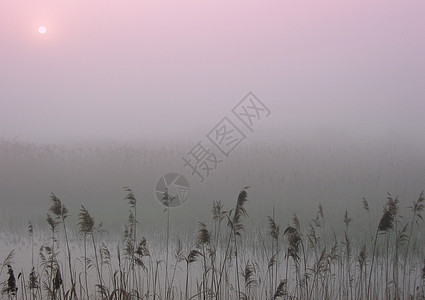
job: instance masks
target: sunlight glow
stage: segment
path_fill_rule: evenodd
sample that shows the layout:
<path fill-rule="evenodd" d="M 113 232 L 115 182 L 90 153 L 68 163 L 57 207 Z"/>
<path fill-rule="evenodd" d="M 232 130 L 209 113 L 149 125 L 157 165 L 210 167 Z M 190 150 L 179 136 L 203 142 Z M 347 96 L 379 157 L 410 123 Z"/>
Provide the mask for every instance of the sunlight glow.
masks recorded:
<path fill-rule="evenodd" d="M 47 30 L 45 26 L 40 26 L 38 29 L 38 30 L 40 34 L 44 34 L 48 31 Z"/>

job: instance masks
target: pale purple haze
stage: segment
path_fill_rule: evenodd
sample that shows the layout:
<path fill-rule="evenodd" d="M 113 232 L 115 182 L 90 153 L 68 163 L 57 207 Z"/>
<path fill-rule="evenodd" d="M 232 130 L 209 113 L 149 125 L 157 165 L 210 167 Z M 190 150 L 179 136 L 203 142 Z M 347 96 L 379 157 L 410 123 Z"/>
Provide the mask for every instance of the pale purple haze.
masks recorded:
<path fill-rule="evenodd" d="M 28 219 L 43 220 L 51 191 L 55 192 L 69 207 L 75 217 L 81 204 L 105 214 L 98 219 L 122 224 L 121 217 L 111 218 L 109 214 L 127 215 L 121 187 L 129 185 L 143 202 L 144 221 L 161 222 L 162 207 L 155 201 L 153 190 L 157 180 L 166 172 L 180 172 L 189 178 L 192 196 L 183 210 L 176 209 L 173 218 L 198 223 L 197 214 L 209 214 L 212 201 L 223 199 L 226 209 L 232 206 L 240 187 L 250 185 L 250 209 L 261 223 L 272 213 L 272 207 L 289 221 L 293 212 L 300 212 L 310 219 L 320 202 L 339 220 L 345 207 L 351 212 L 360 211 L 362 197 L 368 198 L 375 216 L 379 215 L 388 192 L 399 195 L 405 208 L 425 189 L 425 0 L 393 1 L 361 0 L 357 1 L 249 0 L 67 0 L 1 0 L 0 5 L 0 199 L 2 206 L 0 222 L 11 224 L 14 215 L 23 215 L 26 208 Z M 218 123 L 250 90 L 270 108 L 271 115 L 262 121 L 234 153 L 220 165 L 202 185 L 180 159 Z M 47 28 L 45 35 L 38 32 L 40 25 Z M 19 217 L 16 222 L 27 221 Z"/>
<path fill-rule="evenodd" d="M 425 103 L 425 1 L 419 1 L 210 1 L 153 1 L 52 1 L 2 1 L 0 5 L 0 137 L 52 143 L 76 139 L 116 139 L 197 138 L 206 132 L 249 91 L 253 92 L 271 108 L 272 116 L 258 128 L 259 136 L 282 139 L 292 136 L 313 136 L 325 132 L 331 136 L 376 137 L 401 138 L 423 140 Z M 40 25 L 48 27 L 44 36 L 37 32 Z"/>
<path fill-rule="evenodd" d="M 116 295 L 135 295 L 135 278 L 145 298 L 156 294 L 157 277 L 159 289 L 179 293 L 177 281 L 190 271 L 188 259 L 186 272 L 175 262 L 170 288 L 158 270 L 171 265 L 177 243 L 181 238 L 185 255 L 196 245 L 203 253 L 203 281 L 191 272 L 192 288 L 213 295 L 223 276 L 226 289 L 232 290 L 232 261 L 236 261 L 235 271 L 246 270 L 251 262 L 254 276 L 244 275 L 244 290 L 251 300 L 251 284 L 270 294 L 267 282 L 277 282 L 286 263 L 286 278 L 280 285 L 298 297 L 318 295 L 319 289 L 329 291 L 336 298 L 362 291 L 362 273 L 368 275 L 370 288 L 378 287 L 386 269 L 385 295 L 388 299 L 402 282 L 389 277 L 389 271 L 402 266 L 408 271 L 408 285 L 419 285 L 419 273 L 423 265 L 423 223 L 417 238 L 403 238 L 412 227 L 402 227 L 413 215 L 407 209 L 425 187 L 425 0 L 72 0 L 0 0 L 0 263 L 15 247 L 18 294 L 23 295 L 21 284 L 29 278 L 30 240 L 27 232 L 28 220 L 34 224 L 37 250 L 40 245 L 51 245 L 50 232 L 46 219 L 52 191 L 70 210 L 66 224 L 72 247 L 73 272 L 80 281 L 75 287 L 82 294 L 82 268 L 86 236 L 78 213 L 82 204 L 109 233 L 101 236 L 113 250 L 123 248 L 123 268 L 112 254 L 117 271 L 107 280 L 98 279 Z M 238 122 L 247 137 L 227 158 L 209 141 L 205 162 L 213 153 L 220 160 L 202 182 L 183 161 L 200 141 L 208 142 L 206 135 L 251 90 L 270 110 L 270 116 L 259 121 L 252 132 Z M 385 238 L 389 250 L 367 243 L 367 259 L 361 262 L 360 246 L 377 227 L 388 193 L 400 199 L 400 217 L 395 213 L 395 231 Z M 164 211 L 158 200 L 164 190 L 156 191 L 158 180 L 168 172 L 183 174 L 189 182 L 190 196 L 181 206 Z M 268 216 L 273 216 L 282 229 L 291 222 L 295 213 L 299 218 L 307 253 L 301 240 L 304 263 L 289 254 L 297 248 L 270 236 Z M 148 268 L 123 286 L 115 284 L 117 277 L 130 279 L 136 256 L 124 253 L 134 243 L 120 237 L 123 230 L 130 236 L 137 221 L 137 241 L 146 236 L 153 256 L 144 262 Z M 246 208 L 249 218 L 240 217 L 247 231 L 237 238 L 239 225 L 234 210 L 239 191 L 249 185 Z M 55 253 L 50 260 L 40 260 L 40 284 L 51 286 Z M 200 222 L 207 224 L 217 242 L 207 247 L 194 238 Z M 124 187 L 131 187 L 137 200 L 136 222 L 131 221 Z M 212 201 L 221 201 L 226 214 L 221 224 L 211 220 Z M 59 257 L 67 255 L 61 224 L 57 237 Z M 238 244 L 249 251 L 240 251 L 240 257 L 249 261 L 238 270 Z M 326 250 L 335 235 L 335 245 L 345 231 L 345 240 Z M 364 213 L 362 197 L 368 200 L 370 214 Z M 97 260 L 91 255 L 93 283 Z M 319 222 L 318 205 L 326 212 Z M 257 262 L 263 262 L 267 269 L 257 269 Z M 407 239 L 413 250 L 404 252 Z M 5 269 L 0 282 L 8 283 Z M 39 26 L 46 26 L 46 34 L 39 33 Z M 68 275 L 67 266 L 60 263 L 63 273 Z M 70 286 L 67 282 L 62 289 L 64 295 Z M 407 264 L 417 259 L 421 266 Z M 376 276 L 372 260 L 376 257 Z M 288 265 L 293 279 L 288 278 Z M 144 291 L 145 277 L 148 291 Z"/>

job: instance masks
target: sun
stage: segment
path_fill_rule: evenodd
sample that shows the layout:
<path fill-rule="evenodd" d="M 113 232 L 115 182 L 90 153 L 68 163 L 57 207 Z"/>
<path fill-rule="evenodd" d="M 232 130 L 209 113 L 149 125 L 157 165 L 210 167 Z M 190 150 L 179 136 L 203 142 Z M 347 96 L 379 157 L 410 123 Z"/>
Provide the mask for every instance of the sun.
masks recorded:
<path fill-rule="evenodd" d="M 47 32 L 47 28 L 45 26 L 41 26 L 38 28 L 38 32 L 41 34 L 45 34 Z"/>

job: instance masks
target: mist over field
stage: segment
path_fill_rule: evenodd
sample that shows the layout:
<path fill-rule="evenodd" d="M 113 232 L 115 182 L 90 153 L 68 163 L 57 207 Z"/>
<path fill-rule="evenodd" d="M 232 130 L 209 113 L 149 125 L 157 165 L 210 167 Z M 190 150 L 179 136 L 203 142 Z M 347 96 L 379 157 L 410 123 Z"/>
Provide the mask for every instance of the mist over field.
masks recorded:
<path fill-rule="evenodd" d="M 50 193 L 54 193 L 69 207 L 71 218 L 76 219 L 81 204 L 91 210 L 98 221 L 103 222 L 108 230 L 119 231 L 128 211 L 124 197 L 123 187 L 131 187 L 139 201 L 141 225 L 159 229 L 164 222 L 163 207 L 154 196 L 155 185 L 161 176 L 169 172 L 182 173 L 189 181 L 191 189 L 189 199 L 179 207 L 172 209 L 173 224 L 186 230 L 210 214 L 213 201 L 220 201 L 230 209 L 240 189 L 250 185 L 249 201 L 247 207 L 252 225 L 265 224 L 267 215 L 271 215 L 274 207 L 277 218 L 284 224 L 290 221 L 292 214 L 296 213 L 303 220 L 308 221 L 314 218 L 319 203 L 335 225 L 342 223 L 345 208 L 353 215 L 354 222 L 362 209 L 362 197 L 367 198 L 376 217 L 380 215 L 388 193 L 394 196 L 399 196 L 402 207 L 407 207 L 418 195 L 425 186 L 425 154 L 422 145 L 410 142 L 398 143 L 388 140 L 366 140 L 358 141 L 342 138 L 333 140 L 287 140 L 275 141 L 254 139 L 245 141 L 202 182 L 185 165 L 181 158 L 196 144 L 197 140 L 161 142 L 94 142 L 59 144 L 45 144 L 3 139 L 0 144 L 1 169 L 0 176 L 2 206 L 1 221 L 3 228 L 25 229 L 28 221 L 44 223 L 45 213 L 49 206 Z"/>
<path fill-rule="evenodd" d="M 0 77 L 0 193 L 2 225 L 24 224 L 27 218 L 43 220 L 50 193 L 54 192 L 70 206 L 74 219 L 81 204 L 96 210 L 99 219 L 111 224 L 127 213 L 122 200 L 122 186 L 131 187 L 143 205 L 142 217 L 149 222 L 159 222 L 162 209 L 154 198 L 153 189 L 160 176 L 168 172 L 182 173 L 190 179 L 191 197 L 181 208 L 173 210 L 173 217 L 181 223 L 196 222 L 196 216 L 206 215 L 216 199 L 230 204 L 243 186 L 250 185 L 250 204 L 254 220 L 259 222 L 274 209 L 283 217 L 289 217 L 294 210 L 309 220 L 320 202 L 332 214 L 337 215 L 336 208 L 356 211 L 363 196 L 380 212 L 387 192 L 396 195 L 407 205 L 424 187 L 424 78 L 423 1 L 387 4 L 366 2 L 340 3 L 329 1 L 321 5 L 304 2 L 281 2 L 237 1 L 230 5 L 224 1 L 201 3 L 193 0 L 181 2 L 153 1 L 106 4 L 102 1 L 62 3 L 54 1 L 36 1 L 30 4 L 7 2 L 1 4 L 0 32 L 3 36 Z M 250 130 L 236 119 L 247 138 L 200 185 L 181 159 L 225 117 L 234 116 L 232 111 L 250 91 L 261 101 L 269 112 Z M 40 25 L 47 29 L 43 34 L 38 31 Z"/>
<path fill-rule="evenodd" d="M 51 144 L 27 142 L 15 139 L 1 139 L 0 144 L 0 196 L 2 200 L 0 246 L 4 258 L 3 267 L 7 264 L 29 277 L 28 284 L 22 279 L 19 285 L 23 290 L 20 299 L 25 299 L 25 290 L 35 299 L 51 295 L 55 299 L 101 299 L 105 297 L 138 299 L 139 291 L 145 293 L 146 298 L 190 299 L 192 295 L 204 295 L 205 299 L 239 299 L 232 291 L 248 299 L 274 299 L 291 295 L 297 299 L 347 299 L 351 297 L 369 299 L 383 299 L 390 295 L 423 295 L 423 237 L 420 231 L 424 198 L 421 192 L 425 184 L 425 151 L 420 143 L 407 140 L 399 143 L 386 139 L 353 139 L 324 135 L 315 137 L 283 139 L 252 138 L 244 141 L 201 182 L 184 164 L 182 159 L 199 140 L 103 142 L 88 141 Z M 182 173 L 190 182 L 190 196 L 181 206 L 167 209 L 159 203 L 154 192 L 157 181 L 168 172 Z M 71 288 L 73 280 L 68 273 L 60 274 L 72 269 L 80 277 L 79 294 Z M 14 286 L 9 280 L 4 282 L 4 295 L 14 295 Z M 54 284 L 59 273 L 64 283 L 61 296 L 61 285 Z M 200 279 L 212 294 L 193 282 Z M 299 284 L 301 273 L 308 278 L 304 286 Z M 95 250 L 87 250 L 90 235 Z M 391 288 L 390 280 L 397 280 L 396 288 Z M 183 261 L 186 261 L 186 273 L 181 272 Z M 27 268 L 31 265 L 36 266 L 31 274 Z M 66 220 L 61 218 L 61 212 L 65 212 Z M 244 287 L 236 287 L 241 281 Z"/>

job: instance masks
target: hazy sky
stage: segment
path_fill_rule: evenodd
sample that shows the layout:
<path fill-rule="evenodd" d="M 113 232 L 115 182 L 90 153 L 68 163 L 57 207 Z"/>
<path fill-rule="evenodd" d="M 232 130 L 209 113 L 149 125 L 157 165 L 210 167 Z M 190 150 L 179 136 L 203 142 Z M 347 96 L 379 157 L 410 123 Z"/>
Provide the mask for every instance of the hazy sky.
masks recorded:
<path fill-rule="evenodd" d="M 425 103 L 425 0 L 395 1 L 312 1 L 172 0 L 107 1 L 103 0 L 45 1 L 14 1 L 0 2 L 0 137 L 49 142 L 78 138 L 117 138 L 188 137 L 208 132 L 248 91 L 254 92 L 272 111 L 271 117 L 258 128 L 261 136 L 307 135 L 330 131 L 331 135 L 384 136 L 393 131 L 402 136 L 423 140 Z M 47 33 L 43 35 L 37 32 L 40 25 L 47 26 Z"/>

